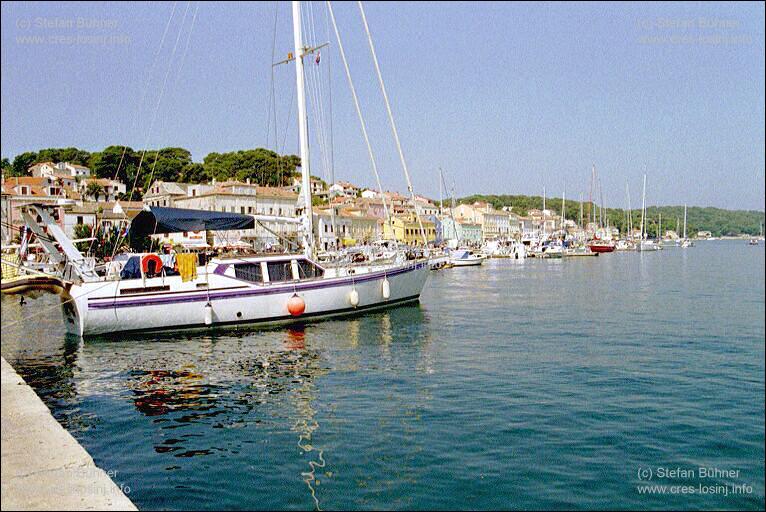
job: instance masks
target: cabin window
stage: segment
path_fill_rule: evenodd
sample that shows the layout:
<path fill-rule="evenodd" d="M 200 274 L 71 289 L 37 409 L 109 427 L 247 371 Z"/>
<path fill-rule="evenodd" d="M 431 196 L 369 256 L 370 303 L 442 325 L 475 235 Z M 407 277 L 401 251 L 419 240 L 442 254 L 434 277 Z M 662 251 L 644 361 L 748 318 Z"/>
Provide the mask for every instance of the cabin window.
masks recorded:
<path fill-rule="evenodd" d="M 306 260 L 298 260 L 297 263 L 299 279 L 322 277 L 324 272 L 324 270 L 318 267 L 311 262 Z"/>
<path fill-rule="evenodd" d="M 269 282 L 288 281 L 293 279 L 291 265 L 290 261 L 281 261 L 279 262 L 267 262 L 269 278 Z"/>
<path fill-rule="evenodd" d="M 263 282 L 263 275 L 260 263 L 243 263 L 243 264 L 234 264 L 236 278 L 252 282 L 260 283 Z"/>

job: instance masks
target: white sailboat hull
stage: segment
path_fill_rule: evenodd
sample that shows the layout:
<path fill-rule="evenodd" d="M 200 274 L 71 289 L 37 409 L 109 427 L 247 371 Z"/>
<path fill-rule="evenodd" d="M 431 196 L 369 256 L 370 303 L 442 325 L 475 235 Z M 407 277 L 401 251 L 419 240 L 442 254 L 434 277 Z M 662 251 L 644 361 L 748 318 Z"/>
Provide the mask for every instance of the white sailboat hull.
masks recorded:
<path fill-rule="evenodd" d="M 64 304 L 65 323 L 69 332 L 82 337 L 129 331 L 163 331 L 194 328 L 212 329 L 241 324 L 260 324 L 302 322 L 329 316 L 342 315 L 418 301 L 429 274 L 427 262 L 419 261 L 402 266 L 355 275 L 291 282 L 291 281 L 258 285 L 224 276 L 209 275 L 209 288 L 196 289 L 200 282 L 185 284 L 186 290 L 152 293 L 121 294 L 120 290 L 141 284 L 121 281 L 87 283 L 71 287 L 70 297 L 74 299 Z M 295 293 L 305 302 L 305 311 L 298 316 L 292 316 L 287 307 L 288 301 Z M 146 288 L 160 285 L 161 278 L 146 279 Z M 165 283 L 180 284 L 180 277 L 163 278 Z M 352 289 L 358 293 L 358 303 L 352 306 Z M 384 280 L 388 281 L 388 298 L 384 297 Z M 212 312 L 206 312 L 207 303 L 211 306 Z"/>

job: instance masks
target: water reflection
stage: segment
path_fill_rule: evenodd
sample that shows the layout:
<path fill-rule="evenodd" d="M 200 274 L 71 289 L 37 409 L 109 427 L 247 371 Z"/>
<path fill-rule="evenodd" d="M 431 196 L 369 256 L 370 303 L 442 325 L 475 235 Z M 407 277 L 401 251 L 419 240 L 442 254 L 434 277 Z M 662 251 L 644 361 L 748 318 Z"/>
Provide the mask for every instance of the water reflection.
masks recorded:
<path fill-rule="evenodd" d="M 94 457 L 99 460 L 98 446 L 108 447 L 109 455 L 139 472 L 150 458 L 144 452 L 147 448 L 161 459 L 152 463 L 167 474 L 178 474 L 182 480 L 169 479 L 176 490 L 190 485 L 185 475 L 212 466 L 225 471 L 220 457 L 235 457 L 259 436 L 269 443 L 268 438 L 292 432 L 303 468 L 292 474 L 305 488 L 313 506 L 320 509 L 320 473 L 330 479 L 326 448 L 317 436 L 321 433 L 322 420 L 335 415 L 332 397 L 322 395 L 321 379 L 332 371 L 342 373 L 374 368 L 392 371 L 406 367 L 421 369 L 431 367 L 430 338 L 427 315 L 420 306 L 408 306 L 360 317 L 267 330 L 226 332 L 211 334 L 187 333 L 131 336 L 85 340 L 63 334 L 60 317 L 31 330 L 29 339 L 19 333 L 3 337 L 3 352 L 13 366 L 36 389 L 62 424 L 78 437 L 96 428 Z M 288 463 L 268 454 L 258 465 Z M 27 307 L 15 304 L 15 314 L 23 316 Z M 257 461 L 264 454 L 248 448 Z M 233 429 L 245 429 L 242 434 L 228 435 Z M 277 452 L 291 453 L 279 445 Z M 174 463 L 161 462 L 171 456 Z"/>

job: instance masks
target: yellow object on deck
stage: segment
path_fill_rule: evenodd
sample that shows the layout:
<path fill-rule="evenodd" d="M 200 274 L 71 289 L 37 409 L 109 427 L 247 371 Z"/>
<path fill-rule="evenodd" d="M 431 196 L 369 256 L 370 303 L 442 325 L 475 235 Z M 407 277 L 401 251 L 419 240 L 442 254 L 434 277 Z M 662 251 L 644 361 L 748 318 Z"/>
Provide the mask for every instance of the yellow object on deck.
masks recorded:
<path fill-rule="evenodd" d="M 182 282 L 186 282 L 197 278 L 198 255 L 195 253 L 181 253 L 176 255 L 176 260 L 180 276 L 181 274 Z"/>

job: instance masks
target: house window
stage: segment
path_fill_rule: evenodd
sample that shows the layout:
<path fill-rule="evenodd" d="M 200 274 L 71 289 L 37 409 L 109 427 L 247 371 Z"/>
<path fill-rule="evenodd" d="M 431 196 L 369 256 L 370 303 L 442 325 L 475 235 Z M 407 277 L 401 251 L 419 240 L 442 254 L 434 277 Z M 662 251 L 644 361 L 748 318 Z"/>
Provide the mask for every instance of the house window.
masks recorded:
<path fill-rule="evenodd" d="M 196 189 L 193 189 L 192 191 L 192 195 L 193 197 L 196 196 Z"/>
<path fill-rule="evenodd" d="M 279 216 L 283 215 L 282 214 L 282 208 L 279 208 L 278 213 Z"/>
<path fill-rule="evenodd" d="M 273 215 L 273 207 L 270 207 L 269 210 L 269 215 Z"/>
<path fill-rule="evenodd" d="M 245 208 L 243 205 L 241 208 L 241 214 L 245 214 Z"/>
<path fill-rule="evenodd" d="M 252 214 L 253 209 L 250 205 L 248 208 L 248 214 Z"/>
<path fill-rule="evenodd" d="M 77 216 L 77 225 L 82 225 L 84 223 L 83 216 Z"/>

